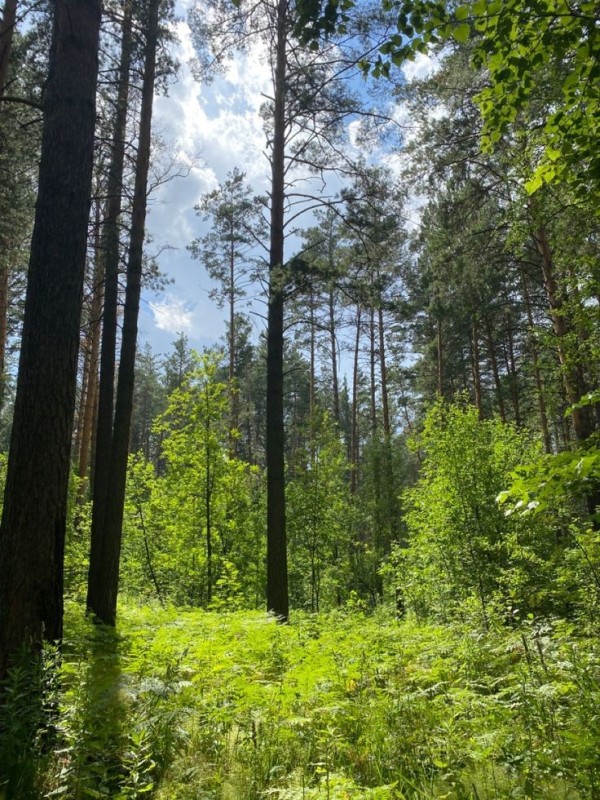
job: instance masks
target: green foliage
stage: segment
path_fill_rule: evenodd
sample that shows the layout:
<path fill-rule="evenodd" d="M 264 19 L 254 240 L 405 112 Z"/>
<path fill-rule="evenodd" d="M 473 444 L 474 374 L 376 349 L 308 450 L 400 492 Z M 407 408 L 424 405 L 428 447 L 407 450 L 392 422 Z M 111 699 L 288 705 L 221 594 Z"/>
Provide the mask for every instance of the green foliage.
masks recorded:
<path fill-rule="evenodd" d="M 442 627 L 398 622 L 383 612 L 369 618 L 357 611 L 297 617 L 295 623 L 282 627 L 265 614 L 184 612 L 121 605 L 119 635 L 84 621 L 75 606 L 69 607 L 62 665 L 55 665 L 54 737 L 43 756 L 29 752 L 39 797 L 156 798 L 162 800 L 255 800 L 267 796 L 289 800 L 305 798 L 363 798 L 397 800 L 404 798 L 495 799 L 512 797 L 593 799 L 600 776 L 598 706 L 600 699 L 600 655 L 597 637 L 577 636 L 573 624 L 529 622 L 508 630 L 492 617 L 487 631 L 455 624 Z"/>
<path fill-rule="evenodd" d="M 347 478 L 348 464 L 338 430 L 326 414 L 317 414 L 313 420 L 307 445 L 297 451 L 292 478 L 286 488 L 288 506 L 290 559 L 290 590 L 293 606 L 314 611 L 339 605 L 347 597 L 346 589 L 350 543 L 351 511 Z"/>
<path fill-rule="evenodd" d="M 254 606 L 262 595 L 263 567 L 262 511 L 263 503 L 259 470 L 230 456 L 228 420 L 229 396 L 227 385 L 217 380 L 220 357 L 208 354 L 169 397 L 166 411 L 156 421 L 154 429 L 161 440 L 164 474 L 156 476 L 152 466 L 140 457 L 133 458 L 130 468 L 126 512 L 126 531 L 123 570 L 124 584 L 130 592 L 182 604 L 217 607 L 223 605 L 230 608 Z"/>
<path fill-rule="evenodd" d="M 481 421 L 474 407 L 462 404 L 447 404 L 440 401 L 428 412 L 422 432 L 413 444 L 425 456 L 420 480 L 404 494 L 409 541 L 408 547 L 396 549 L 397 581 L 409 604 L 420 616 L 432 615 L 445 619 L 474 609 L 486 620 L 493 605 L 508 613 L 556 609 L 561 597 L 552 583 L 562 548 L 549 529 L 533 518 L 506 517 L 494 502 L 516 465 L 539 454 L 539 448 L 529 435 L 496 419 Z"/>

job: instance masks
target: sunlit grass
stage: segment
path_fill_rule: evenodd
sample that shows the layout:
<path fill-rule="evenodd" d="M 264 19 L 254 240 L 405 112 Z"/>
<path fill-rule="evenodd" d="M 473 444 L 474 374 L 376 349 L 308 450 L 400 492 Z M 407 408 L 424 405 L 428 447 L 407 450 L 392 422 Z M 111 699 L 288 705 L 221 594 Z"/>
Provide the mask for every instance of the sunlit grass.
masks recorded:
<path fill-rule="evenodd" d="M 247 612 L 223 614 L 141 607 L 128 603 L 121 606 L 116 634 L 85 619 L 78 607 L 69 607 L 52 748 L 38 767 L 34 797 L 155 797 L 163 800 L 296 798 L 557 798 L 596 797 L 600 767 L 598 649 L 593 640 L 576 641 L 566 624 L 476 633 L 468 629 L 398 622 L 385 610 L 368 617 L 355 610 L 320 616 L 294 615 L 292 624 L 283 626 L 264 614 Z"/>

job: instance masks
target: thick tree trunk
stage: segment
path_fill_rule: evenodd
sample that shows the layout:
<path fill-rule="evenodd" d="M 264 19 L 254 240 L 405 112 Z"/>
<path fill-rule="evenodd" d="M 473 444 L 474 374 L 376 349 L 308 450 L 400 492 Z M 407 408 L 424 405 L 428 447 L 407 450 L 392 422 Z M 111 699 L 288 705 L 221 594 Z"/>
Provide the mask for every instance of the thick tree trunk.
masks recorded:
<path fill-rule="evenodd" d="M 133 402 L 139 307 L 140 302 L 147 199 L 147 187 L 150 155 L 152 118 L 160 0 L 151 0 L 146 38 L 140 119 L 126 286 L 123 326 L 115 409 L 110 454 L 110 466 L 103 514 L 104 532 L 92 531 L 92 536 L 102 533 L 98 548 L 92 543 L 90 562 L 87 608 L 105 623 L 114 625 L 116 616 L 127 469 Z"/>
<path fill-rule="evenodd" d="M 63 584 L 63 564 L 66 511 L 88 223 L 92 179 L 99 30 L 101 11 L 99 0 L 55 0 L 49 76 L 46 85 L 38 196 L 30 256 L 18 382 L 0 536 L 0 675 L 4 674 L 12 654 L 24 646 L 39 646 L 42 639 L 55 640 L 62 638 Z"/>
<path fill-rule="evenodd" d="M 267 486 L 267 608 L 283 621 L 287 620 L 289 613 L 285 492 L 283 379 L 283 325 L 284 305 L 283 282 L 284 240 L 285 164 L 285 120 L 287 12 L 287 0 L 278 0 L 277 11 L 273 123 L 270 236 L 268 317 L 267 328 L 267 398 L 266 403 L 267 419 L 266 442 Z"/>

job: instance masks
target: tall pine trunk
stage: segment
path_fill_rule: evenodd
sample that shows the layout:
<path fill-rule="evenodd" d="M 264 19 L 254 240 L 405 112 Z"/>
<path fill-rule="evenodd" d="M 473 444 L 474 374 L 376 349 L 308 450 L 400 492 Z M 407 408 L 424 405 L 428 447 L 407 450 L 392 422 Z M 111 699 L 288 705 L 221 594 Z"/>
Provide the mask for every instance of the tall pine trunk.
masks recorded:
<path fill-rule="evenodd" d="M 285 161 L 285 124 L 287 11 L 287 0 L 279 0 L 277 5 L 276 48 L 275 58 L 271 195 L 268 319 L 267 326 L 267 388 L 266 411 L 267 519 L 267 609 L 285 621 L 289 614 L 285 493 L 283 379 L 283 325 L 284 305 L 283 280 L 284 240 Z"/>
<path fill-rule="evenodd" d="M 2 19 L 0 23 L 0 110 L 3 95 L 7 83 L 8 71 L 16 21 L 17 0 L 5 0 L 3 11 Z"/>
<path fill-rule="evenodd" d="M 151 137 L 151 128 L 156 67 L 156 57 L 160 0 L 151 0 L 144 57 L 144 71 L 134 192 L 127 273 L 123 327 L 114 420 L 110 453 L 110 466 L 104 512 L 104 529 L 99 548 L 93 548 L 90 560 L 90 583 L 88 589 L 88 608 L 105 623 L 114 625 L 116 616 L 125 495 L 134 388 L 135 362 L 142 274 Z"/>
<path fill-rule="evenodd" d="M 102 248 L 105 261 L 104 272 L 104 295 L 97 417 L 93 473 L 93 499 L 87 605 L 89 610 L 95 610 L 94 605 L 100 606 L 98 600 L 103 594 L 104 575 L 97 568 L 103 561 L 103 539 L 105 535 L 106 521 L 105 517 L 108 499 L 114 406 L 114 391 L 117 331 L 118 282 L 120 255 L 119 222 L 121 216 L 126 127 L 128 108 L 130 73 L 132 54 L 132 4 L 129 0 L 124 11 L 120 62 L 111 156 L 107 186 L 107 210 L 103 227 Z"/>
<path fill-rule="evenodd" d="M 0 535 L 0 676 L 4 674 L 12 655 L 23 646 L 39 646 L 43 638 L 56 641 L 62 637 L 63 599 L 63 560 L 71 442 L 73 422 L 92 171 L 96 114 L 95 103 L 101 9 L 98 0 L 55 0 L 49 71 L 44 100 L 44 117 L 37 203 L 31 246 L 17 390 Z"/>

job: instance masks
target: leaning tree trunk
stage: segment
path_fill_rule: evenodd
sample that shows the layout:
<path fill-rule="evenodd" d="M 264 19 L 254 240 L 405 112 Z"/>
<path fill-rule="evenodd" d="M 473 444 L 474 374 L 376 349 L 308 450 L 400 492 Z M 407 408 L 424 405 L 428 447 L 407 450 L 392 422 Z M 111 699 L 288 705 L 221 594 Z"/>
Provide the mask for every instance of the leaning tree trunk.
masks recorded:
<path fill-rule="evenodd" d="M 289 614 L 285 491 L 283 377 L 283 331 L 284 297 L 282 279 L 284 252 L 285 149 L 285 120 L 287 0 L 279 0 L 277 7 L 276 52 L 273 125 L 269 269 L 270 273 L 267 332 L 267 394 L 266 407 L 267 525 L 267 608 L 285 622 Z"/>
<path fill-rule="evenodd" d="M 24 646 L 39 647 L 43 638 L 56 641 L 62 637 L 63 599 L 63 562 L 70 455 L 76 385 L 81 312 L 92 176 L 99 32 L 101 9 L 99 0 L 56 0 L 48 80 L 46 84 L 38 195 L 30 256 L 18 381 L 0 536 L 0 675 L 4 674 L 13 654 Z"/>
<path fill-rule="evenodd" d="M 147 192 L 151 139 L 151 128 L 156 67 L 156 57 L 160 0 L 151 0 L 145 50 L 140 121 L 131 227 L 121 348 L 107 487 L 102 514 L 104 525 L 102 532 L 92 528 L 92 536 L 101 534 L 96 546 L 93 538 L 90 556 L 89 582 L 87 603 L 89 610 L 105 623 L 115 625 L 116 615 L 128 455 L 133 404 L 135 361 L 142 274 L 147 198 Z"/>

